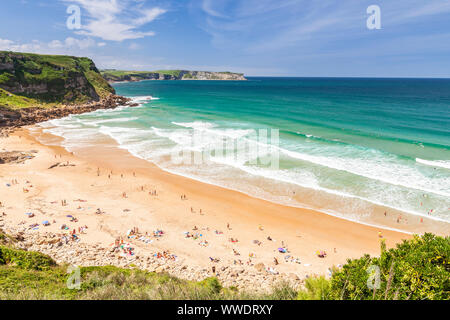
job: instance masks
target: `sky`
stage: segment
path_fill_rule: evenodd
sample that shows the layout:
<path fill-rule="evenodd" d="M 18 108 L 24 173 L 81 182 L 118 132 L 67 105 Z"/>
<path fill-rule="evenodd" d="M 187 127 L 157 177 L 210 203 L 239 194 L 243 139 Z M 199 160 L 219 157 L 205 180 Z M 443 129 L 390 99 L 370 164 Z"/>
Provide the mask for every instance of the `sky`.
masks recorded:
<path fill-rule="evenodd" d="M 54 54 L 65 54 L 91 57 L 98 67 L 126 70 L 140 70 L 177 69 L 242 72 L 249 76 L 360 77 L 450 77 L 450 0 L 236 0 L 2 0 L 0 15 L 0 50 Z M 380 28 L 368 29 L 367 20 L 372 21 L 372 11 L 367 11 L 372 4 L 380 8 Z M 73 20 L 74 8 L 79 8 L 81 24 L 74 27 Z"/>

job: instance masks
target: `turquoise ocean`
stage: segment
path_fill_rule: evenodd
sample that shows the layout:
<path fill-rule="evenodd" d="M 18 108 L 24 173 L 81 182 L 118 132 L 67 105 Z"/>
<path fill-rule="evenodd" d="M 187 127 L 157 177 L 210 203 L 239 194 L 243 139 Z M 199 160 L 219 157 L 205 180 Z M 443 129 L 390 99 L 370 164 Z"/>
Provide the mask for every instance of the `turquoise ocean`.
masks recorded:
<path fill-rule="evenodd" d="M 117 93 L 134 99 L 139 107 L 122 107 L 112 110 L 100 110 L 87 114 L 75 115 L 41 124 L 48 132 L 65 138 L 63 144 L 69 150 L 92 145 L 102 136 L 108 136 L 134 155 L 154 163 L 164 170 L 205 182 L 240 191 L 257 197 L 291 206 L 311 208 L 333 215 L 370 224 L 383 225 L 382 212 L 402 214 L 411 220 L 422 218 L 437 224 L 450 222 L 450 79 L 366 79 L 334 78 L 264 78 L 250 77 L 248 81 L 146 81 L 114 84 Z M 249 151 L 234 157 L 212 152 L 217 146 L 232 141 L 255 141 L 255 134 L 261 130 L 278 129 L 278 139 L 267 139 L 258 140 L 258 146 L 268 147 L 256 162 Z M 210 151 L 210 161 L 202 164 L 175 163 L 171 155 L 185 151 L 196 153 Z M 279 159 L 278 168 L 266 164 L 271 152 L 276 152 Z M 196 141 L 191 138 L 196 135 L 203 138 Z M 236 145 L 226 145 L 236 150 Z"/>

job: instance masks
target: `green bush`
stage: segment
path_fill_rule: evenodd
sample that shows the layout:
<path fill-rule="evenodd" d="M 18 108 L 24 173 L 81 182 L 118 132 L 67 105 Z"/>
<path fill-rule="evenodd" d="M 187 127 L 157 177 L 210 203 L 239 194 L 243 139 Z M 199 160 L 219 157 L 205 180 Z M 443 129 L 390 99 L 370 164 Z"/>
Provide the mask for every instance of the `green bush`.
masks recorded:
<path fill-rule="evenodd" d="M 381 247 L 381 254 L 379 258 L 371 258 L 368 254 L 359 259 L 349 260 L 343 268 L 333 274 L 331 282 L 331 297 L 335 299 L 397 299 L 406 300 L 410 299 L 423 300 L 450 300 L 450 238 L 436 236 L 427 232 L 424 236 L 415 236 L 410 240 L 405 240 L 394 248 L 387 250 L 383 241 Z M 378 267 L 380 272 L 380 287 L 371 286 L 375 289 L 369 289 L 368 282 L 372 266 Z"/>
<path fill-rule="evenodd" d="M 32 252 L 14 249 L 4 246 L 0 246 L 0 264 L 11 264 L 23 269 L 34 270 L 44 270 L 56 265 L 55 261 L 48 256 L 38 252 Z"/>
<path fill-rule="evenodd" d="M 330 296 L 331 288 L 331 282 L 321 275 L 320 277 L 308 278 L 305 282 L 305 288 L 299 291 L 297 298 L 299 300 L 329 300 Z"/>
<path fill-rule="evenodd" d="M 221 292 L 222 288 L 222 286 L 219 281 L 216 277 L 209 277 L 198 283 L 199 286 L 207 289 L 207 290 L 217 294 Z"/>

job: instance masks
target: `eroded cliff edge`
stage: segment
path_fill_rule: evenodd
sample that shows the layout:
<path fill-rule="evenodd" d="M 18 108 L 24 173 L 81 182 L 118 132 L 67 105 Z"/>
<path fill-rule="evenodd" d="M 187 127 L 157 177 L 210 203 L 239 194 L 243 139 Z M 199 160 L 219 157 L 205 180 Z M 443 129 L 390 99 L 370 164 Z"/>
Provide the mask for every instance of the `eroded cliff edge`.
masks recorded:
<path fill-rule="evenodd" d="M 83 57 L 48 55 L 0 51 L 0 128 L 12 128 L 24 125 L 28 125 L 73 114 L 77 114 L 96 110 L 113 108 L 130 103 L 129 99 L 115 95 L 115 91 L 102 76 L 91 59 Z"/>

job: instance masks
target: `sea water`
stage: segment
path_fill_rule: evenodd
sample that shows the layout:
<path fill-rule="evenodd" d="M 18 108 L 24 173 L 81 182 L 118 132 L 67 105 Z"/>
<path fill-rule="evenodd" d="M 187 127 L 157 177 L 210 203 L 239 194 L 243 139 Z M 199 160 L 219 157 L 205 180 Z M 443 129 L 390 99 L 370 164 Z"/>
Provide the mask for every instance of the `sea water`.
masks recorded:
<path fill-rule="evenodd" d="M 437 222 L 450 222 L 450 79 L 361 79 L 339 78 L 262 78 L 250 77 L 248 81 L 146 81 L 114 84 L 117 93 L 134 99 L 140 106 L 97 111 L 50 121 L 42 124 L 50 133 L 64 137 L 64 146 L 70 150 L 78 147 L 94 145 L 100 136 L 105 135 L 114 139 L 120 147 L 129 150 L 133 155 L 147 160 L 170 172 L 239 191 L 257 197 L 291 206 L 311 208 L 348 219 L 373 224 L 375 214 L 386 212 L 433 220 Z M 278 159 L 276 167 L 255 161 L 250 153 L 232 157 L 212 153 L 208 163 L 180 163 L 173 160 L 173 154 L 185 151 L 201 153 L 213 149 L 227 141 L 254 141 L 256 131 L 278 129 L 278 139 L 261 140 L 259 144 L 277 144 L 269 152 L 276 152 Z M 197 133 L 202 139 L 191 139 Z"/>

